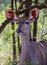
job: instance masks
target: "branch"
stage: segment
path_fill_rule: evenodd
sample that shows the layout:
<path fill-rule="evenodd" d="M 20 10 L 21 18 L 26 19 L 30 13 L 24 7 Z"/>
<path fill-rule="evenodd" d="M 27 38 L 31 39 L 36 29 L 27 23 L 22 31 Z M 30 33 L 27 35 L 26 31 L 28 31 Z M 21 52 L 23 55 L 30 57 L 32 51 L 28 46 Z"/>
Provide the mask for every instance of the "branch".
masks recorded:
<path fill-rule="evenodd" d="M 47 35 L 47 31 L 46 33 L 42 34 L 42 36 Z"/>
<path fill-rule="evenodd" d="M 27 11 L 29 11 L 34 8 L 42 9 L 47 8 L 47 5 L 43 4 L 37 4 L 33 5 L 30 7 L 23 9 L 19 10 L 21 11 L 17 10 L 17 14 L 19 15 L 26 12 Z"/>
<path fill-rule="evenodd" d="M 0 33 L 3 31 L 6 26 L 11 20 L 12 19 L 8 19 L 4 21 L 0 27 Z"/>

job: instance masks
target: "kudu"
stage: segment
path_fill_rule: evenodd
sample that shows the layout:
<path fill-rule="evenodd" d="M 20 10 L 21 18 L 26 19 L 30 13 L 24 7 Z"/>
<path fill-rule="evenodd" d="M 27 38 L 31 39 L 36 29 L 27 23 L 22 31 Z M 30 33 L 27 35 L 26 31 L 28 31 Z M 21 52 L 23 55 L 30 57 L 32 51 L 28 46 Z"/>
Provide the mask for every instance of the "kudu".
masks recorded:
<path fill-rule="evenodd" d="M 31 65 L 47 65 L 46 63 L 47 61 L 47 41 L 42 41 L 36 42 L 31 40 L 30 42 L 29 32 L 30 28 L 30 24 L 31 22 L 36 20 L 38 17 L 38 12 L 37 8 L 32 9 L 29 13 L 29 16 L 27 17 L 22 17 L 20 18 L 15 15 L 17 14 L 14 14 L 14 17 L 12 16 L 15 21 L 16 20 L 17 20 L 16 24 L 17 22 L 19 26 L 18 27 L 17 31 L 18 35 L 20 32 L 22 36 L 22 43 L 21 48 L 21 52 L 19 61 L 17 65 L 26 65 L 26 61 L 28 61 L 28 59 L 31 63 Z M 11 18 L 10 16 L 12 15 L 10 15 L 6 14 L 9 15 L 6 17 Z"/>

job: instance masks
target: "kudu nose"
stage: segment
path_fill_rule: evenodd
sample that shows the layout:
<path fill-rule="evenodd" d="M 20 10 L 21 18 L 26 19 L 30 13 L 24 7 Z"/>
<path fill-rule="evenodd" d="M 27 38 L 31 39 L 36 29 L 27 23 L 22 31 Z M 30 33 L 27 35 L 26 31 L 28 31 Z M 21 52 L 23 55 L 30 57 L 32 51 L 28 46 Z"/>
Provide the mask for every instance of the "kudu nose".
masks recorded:
<path fill-rule="evenodd" d="M 17 30 L 18 35 L 20 32 L 21 34 L 21 31 L 19 27 Z"/>
<path fill-rule="evenodd" d="M 18 26 L 17 32 L 18 34 L 21 33 L 21 24 L 19 22 L 19 28 Z"/>

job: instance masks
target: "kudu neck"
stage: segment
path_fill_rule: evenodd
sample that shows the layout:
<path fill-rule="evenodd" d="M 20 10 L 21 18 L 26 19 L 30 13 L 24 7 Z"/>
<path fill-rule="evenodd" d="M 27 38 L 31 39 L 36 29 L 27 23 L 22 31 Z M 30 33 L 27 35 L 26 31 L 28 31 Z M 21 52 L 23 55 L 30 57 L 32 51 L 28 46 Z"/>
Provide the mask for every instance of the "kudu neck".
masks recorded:
<path fill-rule="evenodd" d="M 24 35 L 23 33 L 22 37 L 22 41 L 28 43 L 30 42 L 30 35 L 28 31 L 27 34 Z"/>

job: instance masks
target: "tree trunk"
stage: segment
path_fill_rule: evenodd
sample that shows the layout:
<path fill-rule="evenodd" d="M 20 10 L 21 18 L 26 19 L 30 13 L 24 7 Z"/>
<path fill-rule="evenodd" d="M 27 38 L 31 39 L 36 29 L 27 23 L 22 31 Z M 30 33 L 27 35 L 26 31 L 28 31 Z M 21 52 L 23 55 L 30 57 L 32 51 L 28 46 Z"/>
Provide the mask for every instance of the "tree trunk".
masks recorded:
<path fill-rule="evenodd" d="M 16 51 L 15 40 L 15 31 L 12 35 L 12 38 L 13 42 L 12 40 L 13 46 L 13 62 L 17 61 L 16 60 Z M 13 0 L 11 0 L 11 6 L 13 11 L 14 9 L 14 5 L 13 2 L 14 4 Z M 14 22 L 10 23 L 12 24 L 12 30 L 16 29 L 14 27 Z"/>
<path fill-rule="evenodd" d="M 37 19 L 33 24 L 34 28 L 33 26 L 33 40 L 36 41 L 37 31 Z M 38 4 L 38 0 L 35 0 L 35 4 Z"/>
<path fill-rule="evenodd" d="M 21 50 L 20 43 L 20 39 L 18 35 L 17 37 L 18 45 L 18 49 L 19 55 L 20 57 Z M 15 11 L 17 14 L 17 0 L 15 0 Z"/>
<path fill-rule="evenodd" d="M 47 0 L 45 0 L 45 4 L 47 4 Z"/>

